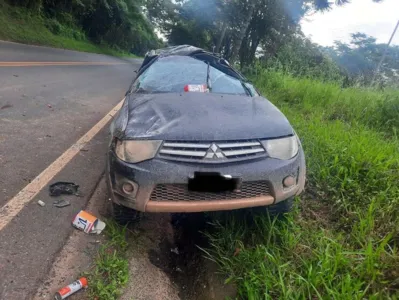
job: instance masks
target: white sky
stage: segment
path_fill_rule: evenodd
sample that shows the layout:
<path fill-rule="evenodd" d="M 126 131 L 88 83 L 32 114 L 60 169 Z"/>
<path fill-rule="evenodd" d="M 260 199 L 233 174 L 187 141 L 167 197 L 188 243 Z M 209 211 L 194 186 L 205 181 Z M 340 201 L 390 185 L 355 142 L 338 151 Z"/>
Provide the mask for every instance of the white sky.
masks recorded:
<path fill-rule="evenodd" d="M 317 13 L 312 16 L 307 16 L 301 23 L 303 32 L 314 42 L 325 46 L 332 45 L 335 39 L 346 42 L 350 40 L 350 33 L 362 32 L 375 37 L 379 43 L 387 43 L 392 32 L 399 18 L 399 0 L 385 0 L 381 3 L 373 3 L 372 0 L 352 0 L 352 2 L 341 7 L 334 7 L 331 11 L 323 13 Z M 398 30 L 392 43 L 399 46 L 399 30 Z"/>

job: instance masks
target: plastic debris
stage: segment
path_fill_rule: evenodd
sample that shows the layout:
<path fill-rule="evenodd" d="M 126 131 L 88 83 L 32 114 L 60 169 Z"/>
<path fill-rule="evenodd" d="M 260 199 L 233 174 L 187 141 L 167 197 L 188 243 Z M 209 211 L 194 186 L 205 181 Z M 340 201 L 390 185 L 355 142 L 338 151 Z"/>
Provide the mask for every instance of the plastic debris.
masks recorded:
<path fill-rule="evenodd" d="M 13 105 L 11 104 L 7 104 L 3 105 L 1 108 L 0 106 L 0 110 L 1 110 L 13 107 Z"/>
<path fill-rule="evenodd" d="M 68 206 L 72 205 L 71 204 L 69 200 L 61 199 L 57 199 L 53 201 L 53 205 L 56 207 L 61 208 Z"/>
<path fill-rule="evenodd" d="M 38 200 L 38 202 L 37 202 L 40 206 L 44 207 L 45 205 L 45 204 L 42 200 Z"/>
<path fill-rule="evenodd" d="M 47 105 L 48 108 L 52 108 L 52 105 L 48 104 Z"/>
<path fill-rule="evenodd" d="M 83 288 L 87 288 L 88 286 L 88 282 L 86 278 L 84 277 L 83 277 L 78 280 L 62 288 L 55 294 L 55 298 L 56 300 L 60 300 L 65 299 L 76 292 L 82 289 Z"/>
<path fill-rule="evenodd" d="M 49 192 L 50 196 L 58 196 L 62 194 L 71 195 L 77 195 L 79 186 L 74 183 L 70 182 L 57 182 L 49 186 Z"/>
<path fill-rule="evenodd" d="M 171 252 L 177 254 L 175 255 L 179 255 L 179 252 L 177 247 L 175 248 L 170 249 Z"/>
<path fill-rule="evenodd" d="M 99 234 L 105 229 L 106 225 L 103 221 L 99 220 L 98 218 L 83 210 L 81 210 L 75 217 L 73 220 L 72 225 L 76 228 L 90 234 Z"/>

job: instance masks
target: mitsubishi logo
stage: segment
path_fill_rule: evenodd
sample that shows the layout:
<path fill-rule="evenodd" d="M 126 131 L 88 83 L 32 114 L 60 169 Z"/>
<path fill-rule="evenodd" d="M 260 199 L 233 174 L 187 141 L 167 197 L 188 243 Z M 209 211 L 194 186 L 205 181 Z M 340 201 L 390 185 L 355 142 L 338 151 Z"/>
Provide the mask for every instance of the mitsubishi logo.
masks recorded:
<path fill-rule="evenodd" d="M 208 150 L 207 151 L 205 157 L 207 159 L 221 159 L 225 158 L 225 157 L 220 148 L 214 143 L 212 143 L 212 144 Z"/>

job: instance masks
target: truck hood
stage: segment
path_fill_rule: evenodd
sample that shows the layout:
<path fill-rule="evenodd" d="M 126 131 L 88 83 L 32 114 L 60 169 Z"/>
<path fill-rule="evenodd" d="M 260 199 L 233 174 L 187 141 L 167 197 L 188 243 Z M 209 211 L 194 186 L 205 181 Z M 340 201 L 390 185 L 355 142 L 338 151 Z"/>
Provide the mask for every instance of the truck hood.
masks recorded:
<path fill-rule="evenodd" d="M 148 139 L 171 140 L 205 140 L 209 141 L 275 138 L 293 134 L 293 129 L 284 115 L 271 103 L 267 99 L 260 97 L 251 97 L 235 95 L 204 93 L 163 93 L 161 94 L 131 94 L 127 96 L 125 102 L 112 127 L 115 135 L 124 139 Z"/>

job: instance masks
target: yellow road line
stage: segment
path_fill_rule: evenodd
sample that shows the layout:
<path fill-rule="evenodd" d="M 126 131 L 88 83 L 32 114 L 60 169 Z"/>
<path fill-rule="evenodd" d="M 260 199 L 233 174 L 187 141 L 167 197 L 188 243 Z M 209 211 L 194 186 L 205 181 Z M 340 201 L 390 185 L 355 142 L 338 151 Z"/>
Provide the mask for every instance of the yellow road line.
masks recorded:
<path fill-rule="evenodd" d="M 96 134 L 110 121 L 122 106 L 124 99 L 123 99 L 93 127 L 43 171 L 27 185 L 15 196 L 4 205 L 0 210 L 0 231 L 38 194 L 55 175 L 59 173 L 86 144 L 91 141 Z"/>
<path fill-rule="evenodd" d="M 127 64 L 127 62 L 74 62 L 1 62 L 0 60 L 0 67 L 22 67 L 43 66 L 80 66 L 85 65 L 83 66 L 90 65 L 116 65 Z"/>

